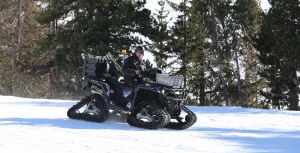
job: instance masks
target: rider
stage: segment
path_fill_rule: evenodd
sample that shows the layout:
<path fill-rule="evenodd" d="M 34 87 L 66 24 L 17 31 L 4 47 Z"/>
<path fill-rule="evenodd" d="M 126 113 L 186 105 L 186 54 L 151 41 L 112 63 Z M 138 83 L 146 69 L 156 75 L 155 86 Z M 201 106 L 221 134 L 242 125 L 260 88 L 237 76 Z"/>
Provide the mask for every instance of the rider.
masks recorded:
<path fill-rule="evenodd" d="M 142 61 L 142 58 L 144 54 L 144 50 L 142 46 L 138 46 L 135 48 L 135 52 L 132 55 L 128 57 L 124 60 L 122 69 L 123 71 L 124 76 L 124 80 L 125 84 L 131 88 L 134 91 L 137 85 L 141 83 L 141 80 L 142 76 L 151 77 L 153 77 L 153 74 L 149 72 L 145 71 L 144 64 Z M 117 84 L 117 82 L 111 79 L 110 81 L 109 79 L 110 84 L 114 86 L 116 96 L 114 96 L 116 99 L 118 107 L 119 106 L 125 108 L 126 106 L 129 102 L 130 101 L 128 100 L 133 98 L 133 91 L 128 97 L 129 99 L 128 99 L 123 96 L 122 92 L 123 91 L 118 89 L 119 87 Z"/>
<path fill-rule="evenodd" d="M 144 50 L 142 46 L 137 46 L 134 53 L 130 56 L 124 60 L 122 69 L 124 76 L 124 80 L 125 84 L 129 86 L 130 88 L 134 89 L 139 83 L 140 76 L 139 76 L 143 69 L 143 65 L 144 65 L 141 59 L 142 58 L 144 54 Z M 119 85 L 116 79 L 113 78 L 115 77 L 108 77 L 106 80 L 108 81 L 114 91 L 112 98 L 115 100 L 115 104 L 120 107 L 125 108 L 129 102 L 130 101 L 128 100 L 132 98 L 132 94 L 128 97 L 129 99 L 125 98 L 123 95 L 123 91 L 121 90 Z"/>
<path fill-rule="evenodd" d="M 139 76 L 143 69 L 143 63 L 141 59 L 142 58 L 144 54 L 144 50 L 142 46 L 137 46 L 134 53 L 130 56 L 124 60 L 124 63 L 122 68 L 124 76 L 124 81 L 130 88 L 134 89 L 139 83 L 140 76 Z M 129 99 L 128 99 L 123 96 L 123 92 L 117 80 L 113 77 L 107 77 L 106 81 L 107 80 L 111 86 L 111 87 L 114 91 L 112 95 L 112 99 L 115 100 L 115 104 L 120 107 L 125 108 L 126 108 L 127 104 L 130 103 L 130 100 L 128 100 L 132 98 L 132 95 L 128 97 Z"/>
<path fill-rule="evenodd" d="M 133 54 L 124 60 L 123 66 L 122 70 L 123 70 L 124 77 L 124 81 L 129 87 L 133 89 L 138 85 L 140 81 L 140 77 L 141 73 L 144 69 L 144 63 L 142 62 L 142 58 L 144 54 L 144 50 L 142 46 L 136 46 Z"/>

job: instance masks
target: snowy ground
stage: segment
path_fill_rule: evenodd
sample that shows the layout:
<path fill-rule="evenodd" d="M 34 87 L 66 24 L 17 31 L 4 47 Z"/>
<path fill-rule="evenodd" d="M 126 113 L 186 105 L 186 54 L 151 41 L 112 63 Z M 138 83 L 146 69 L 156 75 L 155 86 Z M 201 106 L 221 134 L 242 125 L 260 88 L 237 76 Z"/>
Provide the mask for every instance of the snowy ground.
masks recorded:
<path fill-rule="evenodd" d="M 160 152 L 169 153 L 269 153 L 300 153 L 300 112 L 274 111 L 226 107 L 189 107 L 197 114 L 198 120 L 194 126 L 187 130 L 179 131 L 166 129 L 154 130 L 148 130 L 132 127 L 120 120 L 111 118 L 107 121 L 103 123 L 93 123 L 68 119 L 66 115 L 67 109 L 75 103 L 72 101 L 52 100 L 38 99 L 28 99 L 4 96 L 0 96 L 0 153 L 98 153 L 156 153 Z"/>

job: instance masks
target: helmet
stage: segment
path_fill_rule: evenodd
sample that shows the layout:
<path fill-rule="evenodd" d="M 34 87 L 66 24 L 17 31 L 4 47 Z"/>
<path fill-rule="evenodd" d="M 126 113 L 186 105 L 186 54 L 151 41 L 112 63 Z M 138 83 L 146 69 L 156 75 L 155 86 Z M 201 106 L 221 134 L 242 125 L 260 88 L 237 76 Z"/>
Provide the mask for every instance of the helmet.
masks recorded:
<path fill-rule="evenodd" d="M 141 46 L 136 46 L 135 48 L 135 52 L 140 51 L 143 53 L 144 53 L 144 48 Z"/>

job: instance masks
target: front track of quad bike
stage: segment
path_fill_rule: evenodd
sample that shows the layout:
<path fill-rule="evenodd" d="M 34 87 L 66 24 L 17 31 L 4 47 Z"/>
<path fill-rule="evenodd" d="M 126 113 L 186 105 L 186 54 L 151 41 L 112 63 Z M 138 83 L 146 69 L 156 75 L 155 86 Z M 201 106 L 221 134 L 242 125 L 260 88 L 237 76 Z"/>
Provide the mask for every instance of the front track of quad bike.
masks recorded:
<path fill-rule="evenodd" d="M 94 94 L 96 95 L 91 95 L 86 97 L 76 104 L 71 107 L 67 112 L 67 116 L 72 119 L 76 119 L 81 120 L 96 122 L 103 122 L 108 118 L 109 112 L 108 108 L 103 98 L 99 95 L 98 95 Z"/>
<path fill-rule="evenodd" d="M 186 129 L 192 126 L 197 120 L 197 118 L 195 114 L 185 106 L 183 105 L 180 106 L 181 111 L 180 109 L 180 113 L 179 115 L 184 113 L 182 113 L 183 111 L 186 115 L 184 117 L 178 116 L 173 118 L 173 116 L 171 120 L 165 127 L 171 129 L 181 130 Z M 175 122 L 171 121 L 174 120 L 175 120 Z"/>
<path fill-rule="evenodd" d="M 130 115 L 128 116 L 127 121 L 131 126 L 134 126 L 142 128 L 151 129 L 155 129 L 162 128 L 169 123 L 170 119 L 170 114 L 163 109 L 160 109 L 157 105 L 153 104 L 145 103 L 143 102 L 136 106 Z"/>

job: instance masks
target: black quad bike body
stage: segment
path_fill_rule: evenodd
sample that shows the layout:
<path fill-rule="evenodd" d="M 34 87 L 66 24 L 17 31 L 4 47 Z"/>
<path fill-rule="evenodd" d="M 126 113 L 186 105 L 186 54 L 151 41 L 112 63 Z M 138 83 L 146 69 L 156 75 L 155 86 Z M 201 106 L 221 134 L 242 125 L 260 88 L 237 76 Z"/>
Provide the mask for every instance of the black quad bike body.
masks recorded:
<path fill-rule="evenodd" d="M 193 112 L 183 105 L 184 89 L 180 88 L 175 88 L 182 84 L 182 78 L 175 76 L 170 76 L 163 74 L 156 74 L 156 78 L 144 78 L 142 82 L 133 90 L 125 85 L 114 72 L 115 70 L 115 61 L 107 56 L 103 56 L 83 55 L 84 64 L 84 68 L 83 72 L 84 76 L 83 87 L 86 89 L 90 89 L 91 93 L 90 95 L 84 98 L 69 109 L 67 113 L 68 117 L 72 119 L 78 119 L 97 122 L 104 122 L 108 117 L 110 113 L 110 110 L 126 116 L 128 124 L 138 127 L 150 129 L 156 129 L 164 127 L 174 129 L 185 129 L 191 127 L 197 120 L 196 116 Z M 122 99 L 123 98 L 128 98 L 128 102 L 125 108 L 116 105 L 118 99 Z M 122 98 L 116 96 L 121 96 L 115 92 L 118 92 L 117 88 L 121 89 L 122 93 Z"/>

